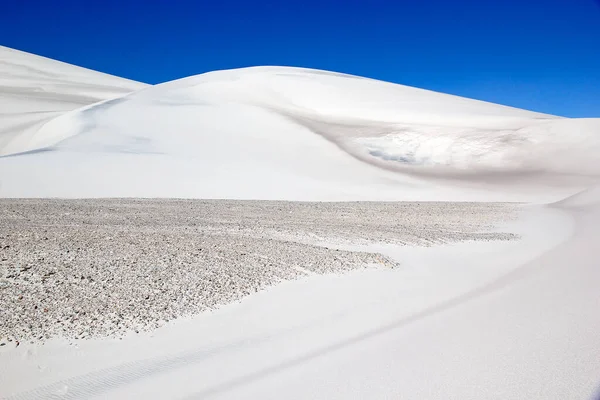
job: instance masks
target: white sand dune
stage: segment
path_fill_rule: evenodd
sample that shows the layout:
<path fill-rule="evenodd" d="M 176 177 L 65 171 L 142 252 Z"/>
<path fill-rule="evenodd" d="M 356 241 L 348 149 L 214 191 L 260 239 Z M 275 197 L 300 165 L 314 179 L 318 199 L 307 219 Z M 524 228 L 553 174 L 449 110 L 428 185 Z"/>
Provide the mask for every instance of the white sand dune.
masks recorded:
<path fill-rule="evenodd" d="M 497 199 L 530 199 L 531 186 L 545 185 L 553 200 L 582 189 L 596 176 L 600 141 L 594 133 L 600 125 L 600 120 L 569 120 L 404 86 L 323 71 L 278 67 L 262 67 L 209 73 L 148 88 L 123 97 L 79 109 L 56 117 L 34 132 L 30 130 L 14 135 L 9 145 L 0 146 L 0 155 L 40 149 L 36 154 L 0 159 L 0 166 L 4 171 L 0 195 L 7 197 L 164 197 L 311 200 L 417 200 L 421 199 L 484 200 L 487 194 L 480 195 L 481 182 L 498 184 L 508 181 L 511 190 L 501 187 Z M 450 186 L 431 178 L 456 178 Z M 577 158 L 563 155 L 565 147 L 578 154 Z M 480 181 L 478 186 L 465 188 L 465 181 Z M 429 177 L 427 183 L 415 178 L 420 174 Z M 65 94 L 56 92 L 56 98 L 64 98 Z M 562 184 L 556 187 L 559 174 Z"/>
<path fill-rule="evenodd" d="M 488 244 L 477 242 L 427 248 L 372 245 L 368 248 L 395 258 L 405 269 L 373 270 L 287 282 L 210 313 L 164 327 L 150 334 L 80 342 L 72 346 L 60 341 L 0 349 L 0 389 L 17 398 L 267 398 L 573 399 L 591 397 L 600 384 L 600 251 L 596 243 L 600 233 L 600 119 L 567 119 L 348 75 L 289 67 L 260 67 L 209 73 L 150 87 L 108 76 L 61 65 L 62 85 L 48 86 L 43 95 L 32 95 L 33 89 L 59 64 L 0 47 L 0 104 L 15 104 L 0 124 L 0 197 L 158 197 L 307 200 L 441 200 L 556 202 L 553 206 L 526 206 L 520 219 L 504 228 L 524 236 L 521 241 Z M 51 110 L 44 122 L 36 113 Z"/>
<path fill-rule="evenodd" d="M 122 96 L 130 92 L 141 89 L 147 85 L 101 73 L 1 46 L 0 47 L 0 156 L 40 149 L 53 144 L 61 138 L 61 134 L 47 135 L 39 133 L 53 119 L 70 111 L 102 101 Z"/>

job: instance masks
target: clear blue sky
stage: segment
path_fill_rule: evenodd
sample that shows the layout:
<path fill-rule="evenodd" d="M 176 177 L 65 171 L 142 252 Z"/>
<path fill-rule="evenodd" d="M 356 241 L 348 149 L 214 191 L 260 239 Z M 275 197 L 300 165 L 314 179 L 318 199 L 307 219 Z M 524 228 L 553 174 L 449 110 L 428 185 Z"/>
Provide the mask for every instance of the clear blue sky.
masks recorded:
<path fill-rule="evenodd" d="M 600 5 L 598 0 L 300 0 L 275 1 L 131 0 L 56 0 L 50 1 L 0 0 L 0 44 L 147 83 L 157 83 L 213 70 L 258 65 L 285 65 L 309 67 L 350 73 L 559 115 L 579 117 L 588 116 L 600 117 Z"/>

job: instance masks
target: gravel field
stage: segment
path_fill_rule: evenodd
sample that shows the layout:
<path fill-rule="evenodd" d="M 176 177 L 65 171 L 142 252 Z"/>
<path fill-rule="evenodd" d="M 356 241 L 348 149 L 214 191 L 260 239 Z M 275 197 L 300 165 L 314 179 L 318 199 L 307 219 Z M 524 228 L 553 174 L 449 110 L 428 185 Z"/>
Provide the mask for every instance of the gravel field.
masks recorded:
<path fill-rule="evenodd" d="M 116 199 L 76 200 L 42 200 L 2 199 L 0 203 L 0 345 L 14 345 L 24 340 L 43 341 L 52 337 L 83 338 L 121 335 L 127 332 L 151 329 L 177 317 L 191 315 L 234 301 L 270 285 L 312 274 L 337 273 L 353 269 L 376 266 L 394 268 L 395 262 L 377 254 L 336 250 L 338 244 L 378 242 L 426 246 L 434 244 L 470 240 L 513 240 L 516 235 L 491 231 L 495 224 L 514 218 L 517 212 L 517 205 L 496 203 L 384 203 L 380 202 L 316 203 L 261 201 Z"/>

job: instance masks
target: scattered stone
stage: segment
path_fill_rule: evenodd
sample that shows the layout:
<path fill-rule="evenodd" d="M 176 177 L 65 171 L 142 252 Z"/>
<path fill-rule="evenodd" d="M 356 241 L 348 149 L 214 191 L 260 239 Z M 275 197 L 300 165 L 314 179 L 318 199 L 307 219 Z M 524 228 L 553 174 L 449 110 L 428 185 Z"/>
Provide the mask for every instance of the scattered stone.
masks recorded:
<path fill-rule="evenodd" d="M 185 316 L 191 316 L 240 299 L 271 285 L 313 274 L 339 273 L 365 267 L 394 268 L 396 263 L 378 254 L 344 250 L 348 245 L 378 243 L 430 246 L 435 244 L 473 240 L 513 240 L 517 237 L 509 233 L 490 231 L 496 223 L 514 218 L 516 206 L 508 204 L 480 203 L 307 203 L 252 201 L 146 200 L 135 199 L 63 200 L 19 200 L 1 199 L 0 204 L 0 229 L 4 243 L 3 252 L 13 260 L 12 265 L 0 264 L 0 276 L 12 279 L 0 279 L 0 336 L 19 345 L 19 340 L 42 341 L 58 336 L 71 339 L 122 335 L 128 332 L 155 329 L 166 321 Z M 29 215 L 28 220 L 17 215 Z"/>

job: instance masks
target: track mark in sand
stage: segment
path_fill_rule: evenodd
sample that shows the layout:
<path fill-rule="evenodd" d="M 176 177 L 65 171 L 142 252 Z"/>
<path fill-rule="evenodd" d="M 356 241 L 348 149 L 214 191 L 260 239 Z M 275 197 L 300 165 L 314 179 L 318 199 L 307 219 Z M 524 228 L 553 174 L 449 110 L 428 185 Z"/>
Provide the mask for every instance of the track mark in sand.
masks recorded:
<path fill-rule="evenodd" d="M 12 396 L 7 400 L 53 399 L 78 400 L 102 395 L 115 389 L 132 383 L 138 380 L 200 362 L 232 348 L 244 345 L 248 341 L 244 341 L 230 346 L 212 349 L 202 349 L 175 356 L 156 359 L 136 361 L 74 377 Z"/>
<path fill-rule="evenodd" d="M 311 324 L 306 324 L 291 327 L 275 332 L 269 335 L 256 336 L 235 342 L 208 348 L 198 348 L 185 351 L 175 355 L 158 357 L 130 362 L 62 380 L 8 397 L 7 400 L 59 399 L 85 399 L 104 394 L 113 390 L 146 378 L 207 361 L 212 358 L 237 349 L 267 342 L 278 336 L 285 335 L 292 332 L 298 332 L 310 328 Z"/>

